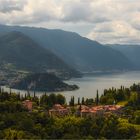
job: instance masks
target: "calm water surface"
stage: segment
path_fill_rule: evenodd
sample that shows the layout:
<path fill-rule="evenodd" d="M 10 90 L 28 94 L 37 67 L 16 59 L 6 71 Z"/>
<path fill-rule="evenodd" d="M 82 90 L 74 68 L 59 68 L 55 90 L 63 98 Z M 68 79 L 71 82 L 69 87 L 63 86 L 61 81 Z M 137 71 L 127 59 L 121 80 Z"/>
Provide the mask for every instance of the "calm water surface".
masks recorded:
<path fill-rule="evenodd" d="M 122 85 L 126 87 L 128 87 L 134 83 L 140 83 L 140 71 L 134 71 L 132 72 L 127 72 L 115 74 L 102 74 L 98 75 L 96 74 L 84 76 L 83 78 L 79 78 L 73 79 L 69 81 L 65 81 L 69 84 L 75 84 L 79 86 L 80 88 L 79 90 L 73 91 L 60 92 L 62 94 L 66 97 L 68 103 L 69 99 L 70 101 L 71 96 L 75 96 L 76 103 L 78 97 L 83 98 L 81 97 L 90 98 L 94 98 L 96 95 L 96 91 L 98 90 L 100 95 L 101 94 L 102 94 L 104 89 L 107 89 L 113 87 L 119 88 Z M 12 89 L 12 91 L 16 92 L 16 93 L 20 92 L 22 94 L 28 93 L 25 91 L 21 91 Z M 37 92 L 36 94 L 39 96 L 43 94 L 43 92 Z M 5 91 L 9 91 L 9 89 L 5 87 L 4 88 Z M 30 93 L 33 94 L 33 92 Z M 58 92 L 56 93 L 57 95 L 58 93 Z M 48 94 L 50 94 L 49 92 Z"/>

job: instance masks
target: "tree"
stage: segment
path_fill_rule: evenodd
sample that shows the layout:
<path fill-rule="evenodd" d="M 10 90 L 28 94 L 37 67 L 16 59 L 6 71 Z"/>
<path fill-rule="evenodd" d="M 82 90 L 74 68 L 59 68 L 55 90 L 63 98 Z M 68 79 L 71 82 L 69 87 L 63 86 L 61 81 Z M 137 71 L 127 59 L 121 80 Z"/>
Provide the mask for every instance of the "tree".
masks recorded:
<path fill-rule="evenodd" d="M 96 100 L 96 105 L 99 105 L 99 96 L 98 91 L 97 89 Z"/>
<path fill-rule="evenodd" d="M 118 123 L 118 118 L 116 116 L 112 115 L 107 118 L 106 119 L 103 124 L 103 126 L 101 130 L 101 133 L 100 134 L 106 138 L 109 139 L 115 139 L 116 137 L 116 132 L 117 126 L 119 122 Z"/>
<path fill-rule="evenodd" d="M 117 137 L 115 138 L 120 139 L 129 139 L 135 136 L 136 134 L 136 129 L 132 126 L 126 124 L 122 124 L 122 125 L 118 127 L 117 132 Z"/>
<path fill-rule="evenodd" d="M 49 97 L 49 106 L 52 106 L 57 103 L 57 98 L 55 94 L 50 94 Z"/>
<path fill-rule="evenodd" d="M 10 140 L 14 139 L 12 140 L 17 139 L 24 139 L 25 137 L 25 133 L 23 131 L 19 131 L 10 129 L 6 129 L 4 132 L 4 139 L 12 139 Z"/>
<path fill-rule="evenodd" d="M 74 99 L 75 101 L 74 96 L 72 96 L 70 101 L 69 104 L 70 106 L 74 106 L 75 102 Z"/>
<path fill-rule="evenodd" d="M 78 99 L 78 105 L 80 105 L 80 96 Z"/>
<path fill-rule="evenodd" d="M 83 96 L 82 99 L 82 105 L 85 105 L 85 100 Z"/>
<path fill-rule="evenodd" d="M 129 122 L 135 124 L 140 124 L 140 111 L 136 111 L 131 115 L 133 116 L 129 118 Z"/>
<path fill-rule="evenodd" d="M 100 98 L 100 103 L 103 104 L 107 104 L 108 99 L 107 96 L 102 95 Z"/>
<path fill-rule="evenodd" d="M 57 99 L 57 103 L 63 105 L 65 104 L 66 100 L 64 96 L 60 94 L 59 93 L 56 97 Z"/>

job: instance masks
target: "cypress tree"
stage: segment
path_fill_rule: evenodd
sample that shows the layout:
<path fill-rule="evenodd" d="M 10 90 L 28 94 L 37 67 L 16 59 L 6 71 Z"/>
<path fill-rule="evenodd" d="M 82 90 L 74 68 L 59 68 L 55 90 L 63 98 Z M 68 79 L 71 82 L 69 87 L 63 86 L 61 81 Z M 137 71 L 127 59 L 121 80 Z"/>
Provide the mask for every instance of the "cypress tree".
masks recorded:
<path fill-rule="evenodd" d="M 36 97 L 36 93 L 34 89 L 34 99 Z"/>
<path fill-rule="evenodd" d="M 26 101 L 26 98 L 27 100 L 26 92 L 24 97 Z"/>
<path fill-rule="evenodd" d="M 96 100 L 96 105 L 99 105 L 99 96 L 98 91 L 97 89 Z"/>
<path fill-rule="evenodd" d="M 82 97 L 82 105 L 86 104 L 85 103 L 84 97 Z"/>
<path fill-rule="evenodd" d="M 72 99 L 72 96 L 69 102 L 69 105 L 72 106 L 73 97 Z"/>
<path fill-rule="evenodd" d="M 78 99 L 78 105 L 80 105 L 80 96 Z"/>
<path fill-rule="evenodd" d="M 73 95 L 73 100 L 72 104 L 74 107 L 75 101 L 75 99 Z"/>

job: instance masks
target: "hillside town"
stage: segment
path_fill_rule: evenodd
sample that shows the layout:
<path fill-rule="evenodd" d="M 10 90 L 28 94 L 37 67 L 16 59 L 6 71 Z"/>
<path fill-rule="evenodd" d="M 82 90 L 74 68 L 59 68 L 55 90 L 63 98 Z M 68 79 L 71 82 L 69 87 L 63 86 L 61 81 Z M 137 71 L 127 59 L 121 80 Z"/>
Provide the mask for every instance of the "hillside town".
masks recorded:
<path fill-rule="evenodd" d="M 139 138 L 140 130 L 140 84 L 134 84 L 129 88 L 124 88 L 123 86 L 119 89 L 112 88 L 108 89 L 105 89 L 103 95 L 98 95 L 98 91 L 96 98 L 87 99 L 83 97 L 84 98 L 79 98 L 77 103 L 73 95 L 68 105 L 64 96 L 60 94 L 49 94 L 45 93 L 39 97 L 34 94 L 32 97 L 29 93 L 25 93 L 25 95 L 18 93 L 17 94 L 10 91 L 9 93 L 4 91 L 3 88 L 0 88 L 0 138 L 7 139 L 27 139 L 31 138 L 36 139 L 48 139 L 46 138 L 55 139 L 68 139 L 72 138 L 81 139 L 89 138 L 96 139 L 116 139 L 120 138 L 127 139 L 135 139 Z"/>
<path fill-rule="evenodd" d="M 88 117 L 103 116 L 107 116 L 113 113 L 113 114 L 117 114 L 118 115 L 122 113 L 123 106 L 119 105 L 104 105 L 94 106 L 90 107 L 85 105 L 76 105 L 75 107 L 75 111 L 74 115 L 76 116 L 83 117 Z M 48 110 L 48 113 L 50 117 L 55 117 L 53 116 L 62 117 L 67 116 L 71 114 L 72 114 L 71 109 L 72 107 L 71 106 L 67 106 L 65 107 L 59 104 L 54 104 L 52 108 Z M 28 109 L 30 111 L 32 111 L 34 109 L 33 104 L 33 102 L 29 100 L 26 100 L 22 102 L 24 107 Z"/>

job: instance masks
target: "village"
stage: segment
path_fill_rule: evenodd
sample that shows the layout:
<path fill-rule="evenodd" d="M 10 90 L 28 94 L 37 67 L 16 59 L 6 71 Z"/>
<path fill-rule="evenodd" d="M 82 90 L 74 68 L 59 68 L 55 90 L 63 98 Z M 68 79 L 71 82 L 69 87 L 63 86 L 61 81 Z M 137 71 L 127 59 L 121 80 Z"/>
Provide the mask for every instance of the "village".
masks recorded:
<path fill-rule="evenodd" d="M 74 107 L 69 106 L 65 106 L 58 104 L 54 104 L 52 108 L 48 110 L 47 109 L 47 114 L 51 117 L 62 117 L 67 116 L 73 114 L 76 116 L 81 117 L 91 117 L 100 116 L 98 117 L 103 116 L 108 116 L 112 114 L 121 115 L 123 111 L 123 109 L 124 107 L 120 105 L 103 105 L 93 106 L 79 105 L 75 105 L 74 108 L 74 113 L 72 112 L 72 108 Z M 28 109 L 29 112 L 32 112 L 34 108 L 33 106 L 33 102 L 30 100 L 26 100 L 22 102 L 23 106 L 27 109 Z"/>
<path fill-rule="evenodd" d="M 140 134 L 140 110 L 139 112 L 140 96 L 139 92 L 140 90 L 140 85 L 135 84 L 129 89 L 125 88 L 115 89 L 114 88 L 107 90 L 106 89 L 102 95 L 98 95 L 98 90 L 95 98 L 89 98 L 83 97 L 75 98 L 73 95 L 69 101 L 69 103 L 66 99 L 62 94 L 49 94 L 45 93 L 40 96 L 36 96 L 35 91 L 33 95 L 28 92 L 24 95 L 19 93 L 13 93 L 10 89 L 10 92 L 4 92 L 4 88 L 0 88 L 0 117 L 1 123 L 0 127 L 2 128 L 1 135 L 4 139 L 7 135 L 2 136 L 5 134 L 11 135 L 17 133 L 21 136 L 21 131 L 24 135 L 23 134 L 22 138 L 30 138 L 34 135 L 36 139 L 39 138 L 46 139 L 44 138 L 59 139 L 59 138 L 66 139 L 70 139 L 71 133 L 73 138 L 80 138 L 84 139 L 88 137 L 94 139 L 107 138 L 122 138 L 121 135 L 124 139 L 135 135 Z"/>

